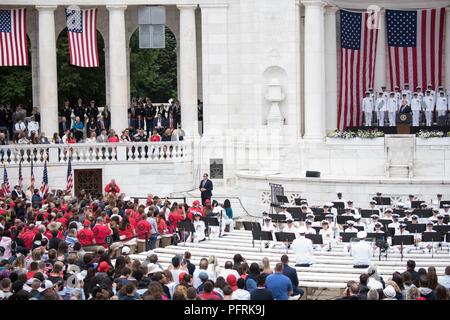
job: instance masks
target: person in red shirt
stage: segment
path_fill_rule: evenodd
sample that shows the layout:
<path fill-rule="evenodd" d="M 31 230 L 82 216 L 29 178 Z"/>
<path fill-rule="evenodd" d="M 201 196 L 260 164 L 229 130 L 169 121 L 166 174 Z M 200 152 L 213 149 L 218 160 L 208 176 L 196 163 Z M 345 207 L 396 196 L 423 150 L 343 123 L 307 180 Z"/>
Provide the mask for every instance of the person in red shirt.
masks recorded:
<path fill-rule="evenodd" d="M 161 141 L 161 137 L 158 133 L 157 130 L 154 130 L 152 136 L 150 138 L 150 142 L 157 142 Z"/>
<path fill-rule="evenodd" d="M 116 143 L 120 141 L 119 138 L 113 129 L 112 128 L 109 132 L 109 135 L 108 142 L 112 143 Z"/>
<path fill-rule="evenodd" d="M 168 232 L 167 224 L 166 223 L 164 219 L 164 213 L 160 213 L 156 218 L 156 220 L 158 228 L 158 233 L 161 235 L 167 234 Z"/>
<path fill-rule="evenodd" d="M 148 239 L 150 238 L 151 231 L 151 227 L 150 223 L 146 220 L 147 218 L 147 216 L 144 212 L 142 215 L 142 219 L 137 222 L 136 227 L 136 231 L 139 239 Z"/>
<path fill-rule="evenodd" d="M 106 244 L 106 237 L 112 234 L 112 230 L 108 226 L 103 223 L 103 218 L 98 216 L 96 225 L 94 226 L 92 230 L 95 238 L 96 244 L 103 246 L 104 248 L 108 248 L 108 244 Z"/>
<path fill-rule="evenodd" d="M 170 211 L 170 213 L 168 217 L 168 226 L 169 232 L 174 233 L 177 228 L 177 224 L 183 220 L 185 220 L 184 219 L 177 206 L 173 206 Z"/>
<path fill-rule="evenodd" d="M 193 214 L 196 212 L 202 213 L 200 214 L 203 216 L 205 215 L 200 207 L 200 201 L 196 200 L 194 202 L 193 200 L 193 205 L 188 211 L 188 217 L 192 222 L 193 218 Z"/>
<path fill-rule="evenodd" d="M 122 220 L 121 222 L 118 230 L 119 232 L 120 239 L 123 240 L 127 241 L 132 239 L 136 234 L 136 233 L 133 227 L 129 221 L 129 219 L 126 215 Z"/>
<path fill-rule="evenodd" d="M 118 185 L 116 184 L 115 179 L 111 179 L 110 183 L 105 186 L 105 192 L 108 193 L 114 193 L 112 194 L 120 193 L 120 189 Z"/>
<path fill-rule="evenodd" d="M 86 250 L 90 251 L 92 248 L 92 246 L 95 246 L 96 242 L 94 233 L 93 232 L 90 227 L 91 225 L 90 221 L 86 219 L 83 224 L 84 228 L 77 232 L 77 238 L 80 243 L 84 248 L 84 250 Z"/>
<path fill-rule="evenodd" d="M 29 226 L 24 228 L 22 232 L 19 234 L 19 238 L 23 240 L 24 241 L 25 247 L 27 250 L 31 250 L 32 249 L 33 241 L 35 235 L 33 231 L 34 229 L 34 224 L 30 224 Z"/>
<path fill-rule="evenodd" d="M 207 280 L 204 284 L 203 288 L 203 292 L 201 292 L 198 296 L 203 300 L 222 300 L 222 299 L 216 292 L 215 294 L 213 290 L 214 288 L 213 284 L 211 281 Z"/>

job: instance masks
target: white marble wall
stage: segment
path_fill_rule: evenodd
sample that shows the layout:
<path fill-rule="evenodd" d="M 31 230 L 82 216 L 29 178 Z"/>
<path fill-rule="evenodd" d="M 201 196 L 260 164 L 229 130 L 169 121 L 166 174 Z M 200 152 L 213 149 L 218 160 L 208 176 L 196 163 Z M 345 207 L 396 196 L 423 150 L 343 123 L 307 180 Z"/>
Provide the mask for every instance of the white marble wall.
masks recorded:
<path fill-rule="evenodd" d="M 80 164 L 72 163 L 73 170 L 82 169 L 102 169 L 102 182 L 103 188 L 113 177 L 117 180 L 122 192 L 135 196 L 145 196 L 149 193 L 165 196 L 171 193 L 188 191 L 194 189 L 197 183 L 197 179 L 193 180 L 193 170 L 192 161 L 174 163 L 130 164 L 121 163 L 117 164 Z M 48 172 L 50 189 L 64 189 L 66 185 L 67 169 L 67 165 L 54 165 L 48 164 Z M 9 180 L 11 185 L 16 185 L 18 177 L 18 165 L 7 166 Z M 35 187 L 40 187 L 42 181 L 43 165 L 34 165 Z M 29 166 L 23 166 L 22 173 L 23 171 L 24 186 L 27 187 L 30 180 L 30 171 Z"/>

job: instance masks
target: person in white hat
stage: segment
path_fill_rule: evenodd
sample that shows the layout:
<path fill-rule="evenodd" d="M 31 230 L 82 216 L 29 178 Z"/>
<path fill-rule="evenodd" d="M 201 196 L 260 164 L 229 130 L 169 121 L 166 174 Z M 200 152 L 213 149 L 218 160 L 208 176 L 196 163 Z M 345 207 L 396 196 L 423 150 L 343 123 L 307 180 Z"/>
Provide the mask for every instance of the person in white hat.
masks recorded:
<path fill-rule="evenodd" d="M 369 203 L 369 207 L 368 209 L 373 211 L 377 211 L 378 212 L 373 212 L 373 214 L 377 214 L 380 215 L 380 211 L 378 207 L 377 208 L 377 203 L 376 201 L 372 199 Z"/>
<path fill-rule="evenodd" d="M 450 205 L 448 204 L 443 204 L 441 210 L 440 208 L 439 213 L 444 215 L 445 216 L 449 217 L 450 215 Z"/>
<path fill-rule="evenodd" d="M 375 224 L 378 222 L 379 216 L 378 214 L 373 214 L 372 213 L 371 218 L 370 222 L 367 225 L 367 232 L 374 232 L 375 228 Z"/>
<path fill-rule="evenodd" d="M 392 220 L 392 216 L 393 210 L 391 208 L 387 208 L 386 210 L 385 208 L 382 218 L 386 220 Z"/>
<path fill-rule="evenodd" d="M 365 232 L 366 229 L 366 225 L 363 221 L 362 223 L 361 215 L 357 214 L 354 215 L 355 222 L 354 226 L 357 227 L 357 226 L 362 227 Z"/>
<path fill-rule="evenodd" d="M 422 237 L 420 237 L 419 248 L 424 249 L 428 249 L 430 252 L 433 247 L 436 248 L 438 247 L 438 243 L 436 243 L 421 241 Z M 426 228 L 424 232 L 429 233 L 433 233 L 437 232 L 437 231 L 433 229 L 434 225 L 435 225 L 433 221 L 429 220 L 426 224 Z"/>
<path fill-rule="evenodd" d="M 367 268 L 370 266 L 373 255 L 373 250 L 372 245 L 368 242 L 364 241 L 368 234 L 364 231 L 359 231 L 357 234 L 358 242 L 351 243 L 350 248 L 350 254 L 353 259 L 353 268 Z"/>
<path fill-rule="evenodd" d="M 358 210 L 355 206 L 354 208 L 354 204 L 353 200 L 348 200 L 347 203 L 347 208 L 350 208 L 355 215 L 358 214 L 359 214 L 359 208 Z"/>
<path fill-rule="evenodd" d="M 355 221 L 351 220 L 347 220 L 346 223 L 348 227 L 344 229 L 344 232 L 347 233 L 357 233 L 358 231 L 358 229 L 354 227 L 355 223 Z"/>
<path fill-rule="evenodd" d="M 399 215 L 395 213 L 394 214 L 393 212 L 392 217 L 393 222 L 388 224 L 388 228 L 394 228 L 396 233 L 397 232 L 398 232 L 400 225 L 399 219 Z"/>
<path fill-rule="evenodd" d="M 305 237 L 306 232 L 306 228 L 302 225 L 299 229 L 299 237 L 292 242 L 291 248 L 295 254 L 296 262 L 296 267 L 308 267 L 315 263 L 315 259 L 314 254 L 313 245 L 311 240 Z"/>
<path fill-rule="evenodd" d="M 204 221 L 200 220 L 201 215 L 199 212 L 195 212 L 194 215 L 194 219 L 193 223 L 195 232 L 192 235 L 190 240 L 195 243 L 197 243 L 206 239 L 205 232 L 206 229 Z"/>
<path fill-rule="evenodd" d="M 316 230 L 312 227 L 313 223 L 314 222 L 309 219 L 308 218 L 305 222 L 306 234 L 317 234 Z"/>
<path fill-rule="evenodd" d="M 298 228 L 295 226 L 294 221 L 292 218 L 287 218 L 286 220 L 286 224 L 282 230 L 282 232 L 291 233 L 293 233 L 297 239 L 298 235 Z M 290 248 L 290 246 L 291 244 L 287 242 L 284 242 L 282 246 L 284 248 Z"/>
<path fill-rule="evenodd" d="M 322 228 L 319 232 L 319 233 L 322 237 L 323 244 L 322 245 L 322 250 L 331 250 L 331 246 L 334 241 L 335 243 L 334 232 L 326 219 L 321 222 Z"/>
<path fill-rule="evenodd" d="M 272 219 L 268 216 L 267 216 L 263 219 L 264 221 L 264 222 L 261 227 L 261 231 L 267 231 L 272 233 L 272 238 L 275 239 L 276 239 L 275 234 L 275 227 L 272 222 Z M 265 248 L 272 248 L 275 246 L 275 242 L 273 241 L 268 241 L 266 242 L 265 243 Z"/>
<path fill-rule="evenodd" d="M 392 285 L 388 285 L 383 291 L 383 293 L 385 297 L 383 300 L 398 300 L 394 297 L 396 297 L 396 292 L 393 286 Z"/>

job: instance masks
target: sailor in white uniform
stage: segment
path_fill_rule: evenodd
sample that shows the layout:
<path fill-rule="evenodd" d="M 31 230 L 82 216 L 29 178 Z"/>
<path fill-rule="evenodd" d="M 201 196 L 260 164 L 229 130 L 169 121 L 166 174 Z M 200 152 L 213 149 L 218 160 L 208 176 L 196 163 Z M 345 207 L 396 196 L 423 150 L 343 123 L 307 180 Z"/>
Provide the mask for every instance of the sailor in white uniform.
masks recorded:
<path fill-rule="evenodd" d="M 378 126 L 383 127 L 384 125 L 385 112 L 387 111 L 387 99 L 385 99 L 383 92 L 379 92 L 378 98 L 376 99 L 375 104 L 375 109 L 377 113 Z"/>
<path fill-rule="evenodd" d="M 322 245 L 322 250 L 331 250 L 331 244 L 335 242 L 334 233 L 332 229 L 331 229 L 327 220 L 323 220 L 322 223 L 322 228 L 319 232 L 319 233 L 322 237 L 323 244 Z"/>
<path fill-rule="evenodd" d="M 374 109 L 374 101 L 372 97 L 371 98 L 370 93 L 371 92 L 367 91 L 364 98 L 363 97 L 362 106 L 362 111 L 364 112 L 365 120 L 365 125 L 367 126 L 371 126 L 372 124 L 372 117 Z"/>
<path fill-rule="evenodd" d="M 404 88 L 401 93 L 402 93 L 403 96 L 405 93 L 409 103 L 411 103 L 412 96 L 411 94 L 411 90 L 409 90 L 409 84 L 404 84 Z"/>
<path fill-rule="evenodd" d="M 302 226 L 299 229 L 299 238 L 295 239 L 292 244 L 291 247 L 295 255 L 296 259 L 296 267 L 308 267 L 315 263 L 314 251 L 312 241 L 309 239 L 305 238 L 306 228 Z"/>
<path fill-rule="evenodd" d="M 437 97 L 436 106 L 436 110 L 438 114 L 438 117 L 447 115 L 448 106 L 448 102 L 443 91 L 441 91 L 438 98 Z"/>
<path fill-rule="evenodd" d="M 350 254 L 353 259 L 353 268 L 367 268 L 370 266 L 373 255 L 373 250 L 372 246 L 369 242 L 365 241 L 367 234 L 364 230 L 357 233 L 357 238 L 360 240 L 351 244 L 350 249 Z"/>
<path fill-rule="evenodd" d="M 289 233 L 293 233 L 295 236 L 296 239 L 299 235 L 298 232 L 298 228 L 296 227 L 292 218 L 288 218 L 287 220 L 286 218 L 286 225 L 283 229 L 282 232 Z M 291 244 L 286 242 L 282 244 L 285 249 L 286 247 L 289 248 Z"/>
<path fill-rule="evenodd" d="M 313 222 L 309 219 L 305 221 L 306 234 L 317 234 L 316 230 L 312 227 Z"/>
<path fill-rule="evenodd" d="M 391 91 L 387 106 L 389 119 L 389 125 L 392 127 L 396 126 L 396 116 L 398 109 L 398 100 L 395 96 L 395 93 Z"/>
<path fill-rule="evenodd" d="M 194 221 L 193 223 L 195 232 L 193 233 L 192 238 L 192 242 L 197 243 L 201 241 L 204 241 L 206 237 L 205 235 L 205 231 L 206 229 L 204 221 L 200 220 L 201 214 L 202 213 L 196 212 L 194 214 Z"/>
<path fill-rule="evenodd" d="M 421 99 L 418 97 L 418 93 L 416 91 L 413 95 L 413 97 L 411 100 L 412 120 L 412 125 L 416 127 L 419 126 L 420 118 L 421 113 L 422 109 Z"/>
<path fill-rule="evenodd" d="M 431 95 L 431 91 L 429 90 L 426 91 L 426 95 L 423 99 L 424 102 L 426 107 L 425 112 L 426 122 L 426 126 L 429 127 L 432 125 L 432 120 L 434 108 L 434 99 Z"/>
<path fill-rule="evenodd" d="M 272 239 L 276 239 L 275 234 L 275 228 L 270 217 L 266 217 L 265 219 L 264 217 L 264 223 L 261 227 L 261 231 L 266 231 L 271 232 L 272 236 Z M 275 245 L 275 241 L 269 241 L 265 242 L 265 248 L 273 248 Z"/>
<path fill-rule="evenodd" d="M 346 233 L 357 233 L 358 231 L 358 229 L 354 227 L 355 221 L 351 220 L 347 220 L 346 223 L 348 227 L 343 231 Z"/>
<path fill-rule="evenodd" d="M 372 214 L 371 217 L 371 221 L 367 226 L 367 232 L 371 233 L 375 231 L 375 226 L 378 222 L 379 216 L 378 214 Z"/>

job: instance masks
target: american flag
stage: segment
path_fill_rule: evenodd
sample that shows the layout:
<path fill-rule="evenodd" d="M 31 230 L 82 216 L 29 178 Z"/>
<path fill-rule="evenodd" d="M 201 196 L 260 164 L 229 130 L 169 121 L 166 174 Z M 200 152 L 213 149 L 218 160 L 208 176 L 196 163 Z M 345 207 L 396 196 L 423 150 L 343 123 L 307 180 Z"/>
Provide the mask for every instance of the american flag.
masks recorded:
<path fill-rule="evenodd" d="M 18 184 L 20 188 L 20 190 L 23 190 L 23 183 L 22 166 L 22 161 L 20 161 L 19 164 L 19 171 Z"/>
<path fill-rule="evenodd" d="M 29 188 L 32 193 L 34 193 L 34 188 L 35 180 L 33 168 L 33 161 L 31 161 L 31 171 L 30 182 L 30 186 Z"/>
<path fill-rule="evenodd" d="M 26 8 L 21 8 L 23 9 L 0 10 L 0 66 L 24 66 L 28 65 L 28 53 L 26 33 Z"/>
<path fill-rule="evenodd" d="M 99 65 L 96 28 L 97 22 L 97 9 L 87 9 L 83 10 L 75 9 L 66 9 L 66 18 L 68 33 L 68 37 L 70 60 L 70 64 L 82 67 L 98 67 Z"/>
<path fill-rule="evenodd" d="M 72 170 L 71 160 L 69 158 L 67 173 L 67 185 L 66 190 L 67 192 L 71 192 L 73 187 L 73 183 Z"/>
<path fill-rule="evenodd" d="M 340 67 L 339 78 L 340 90 L 338 114 L 338 129 L 343 129 L 350 126 L 359 126 L 362 124 L 361 99 L 367 89 L 373 87 L 374 81 L 375 68 L 378 34 L 378 29 L 374 27 L 369 28 L 374 18 L 374 14 L 368 13 L 352 12 L 344 10 L 340 10 Z"/>
<path fill-rule="evenodd" d="M 9 194 L 11 192 L 10 187 L 8 176 L 5 164 L 4 166 L 3 184 L 2 189 L 3 187 L 3 193 L 5 194 Z"/>
<path fill-rule="evenodd" d="M 390 10 L 386 10 L 390 77 L 391 87 L 397 86 L 402 87 L 407 83 L 414 91 L 419 85 L 423 90 L 430 83 L 435 89 L 442 84 L 444 26 L 445 16 L 445 8 L 433 9 L 409 11 Z"/>
<path fill-rule="evenodd" d="M 43 196 L 47 194 L 49 190 L 48 179 L 47 167 L 47 163 L 45 162 L 44 166 L 43 177 L 41 187 L 40 189 L 41 193 Z"/>

